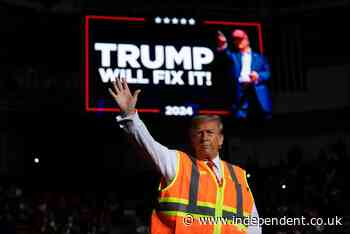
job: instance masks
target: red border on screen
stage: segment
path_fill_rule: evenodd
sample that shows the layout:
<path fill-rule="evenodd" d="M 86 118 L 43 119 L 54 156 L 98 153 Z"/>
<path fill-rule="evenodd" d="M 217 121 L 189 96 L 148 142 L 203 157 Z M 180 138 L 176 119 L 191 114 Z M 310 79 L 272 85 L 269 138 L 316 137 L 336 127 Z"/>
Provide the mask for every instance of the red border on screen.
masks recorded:
<path fill-rule="evenodd" d="M 147 19 L 140 17 L 135 17 L 113 16 L 107 16 L 87 15 L 84 22 L 85 26 L 84 28 L 85 32 L 85 108 L 86 112 L 120 112 L 120 108 L 103 108 L 91 107 L 89 106 L 90 102 L 89 85 L 89 20 L 93 19 L 94 20 L 113 20 L 117 21 L 140 22 L 145 22 Z M 220 21 L 209 21 L 205 20 L 201 22 L 204 24 L 211 25 L 238 26 L 246 26 L 257 27 L 259 46 L 260 53 L 263 53 L 263 48 L 262 33 L 261 24 L 257 22 L 242 22 Z M 218 110 L 199 110 L 198 113 L 201 114 L 231 115 L 231 111 Z M 159 113 L 161 112 L 159 108 L 142 108 L 138 110 L 137 108 L 138 112 L 151 113 Z"/>

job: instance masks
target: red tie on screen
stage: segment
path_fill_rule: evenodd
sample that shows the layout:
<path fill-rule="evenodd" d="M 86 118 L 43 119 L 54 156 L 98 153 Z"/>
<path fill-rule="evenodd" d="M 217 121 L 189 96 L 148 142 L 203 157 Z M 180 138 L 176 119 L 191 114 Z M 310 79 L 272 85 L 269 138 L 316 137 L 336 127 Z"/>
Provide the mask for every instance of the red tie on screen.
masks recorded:
<path fill-rule="evenodd" d="M 216 167 L 214 163 L 211 159 L 208 159 L 207 162 L 208 167 L 211 169 L 214 174 L 219 185 L 220 187 L 222 184 L 222 179 L 219 179 L 219 178 L 216 173 L 214 167 Z"/>

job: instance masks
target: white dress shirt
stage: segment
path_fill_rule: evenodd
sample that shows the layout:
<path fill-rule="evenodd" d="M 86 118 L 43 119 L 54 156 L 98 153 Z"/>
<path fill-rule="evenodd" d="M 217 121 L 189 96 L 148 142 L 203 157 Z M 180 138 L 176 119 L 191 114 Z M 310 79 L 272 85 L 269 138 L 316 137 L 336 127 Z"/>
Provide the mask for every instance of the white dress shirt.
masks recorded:
<path fill-rule="evenodd" d="M 133 137 L 138 145 L 145 149 L 159 169 L 162 175 L 165 179 L 168 184 L 175 178 L 176 174 L 176 169 L 177 161 L 176 150 L 170 149 L 157 142 L 151 135 L 142 120 L 139 118 L 138 113 L 134 113 L 124 117 L 120 116 L 116 117 L 117 121 L 122 129 Z M 215 165 L 215 172 L 219 179 L 221 178 L 221 170 L 219 154 L 212 160 Z M 257 226 L 248 226 L 248 234 L 261 234 L 261 227 Z M 258 212 L 254 203 L 252 210 L 252 216 L 258 218 Z"/>
<path fill-rule="evenodd" d="M 239 80 L 239 82 L 249 82 L 250 80 L 250 76 L 249 76 L 251 72 L 251 61 L 252 59 L 251 50 L 249 50 L 246 52 L 241 53 L 241 58 L 242 66 L 240 75 Z"/>

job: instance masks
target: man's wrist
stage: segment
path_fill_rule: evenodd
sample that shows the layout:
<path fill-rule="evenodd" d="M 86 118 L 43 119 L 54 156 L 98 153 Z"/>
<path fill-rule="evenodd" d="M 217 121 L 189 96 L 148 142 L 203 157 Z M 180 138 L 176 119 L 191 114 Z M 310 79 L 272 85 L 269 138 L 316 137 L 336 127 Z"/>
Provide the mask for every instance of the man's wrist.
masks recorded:
<path fill-rule="evenodd" d="M 136 111 L 137 113 L 136 108 L 129 108 L 131 109 L 123 110 L 121 113 L 121 114 L 123 117 L 130 116 L 136 113 Z"/>
<path fill-rule="evenodd" d="M 223 45 L 217 47 L 217 51 L 225 51 L 223 50 L 227 49 L 228 45 L 227 47 L 227 44 Z"/>
<path fill-rule="evenodd" d="M 116 117 L 116 119 L 119 124 L 121 128 L 123 128 L 127 125 L 124 124 L 127 122 L 134 121 L 137 116 L 137 111 L 135 108 L 135 112 L 126 112 L 122 111 L 119 116 L 118 114 Z"/>

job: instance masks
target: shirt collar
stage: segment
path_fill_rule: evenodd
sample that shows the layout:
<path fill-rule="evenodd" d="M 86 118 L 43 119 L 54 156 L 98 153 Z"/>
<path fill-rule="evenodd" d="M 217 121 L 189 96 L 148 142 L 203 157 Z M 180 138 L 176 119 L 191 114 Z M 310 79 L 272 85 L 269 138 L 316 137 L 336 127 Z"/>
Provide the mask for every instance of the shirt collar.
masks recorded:
<path fill-rule="evenodd" d="M 245 52 L 241 52 L 242 55 L 250 55 L 252 52 L 251 48 L 249 48 L 248 51 Z"/>
<path fill-rule="evenodd" d="M 218 153 L 217 156 L 215 156 L 212 160 L 212 161 L 214 164 L 216 168 L 220 168 L 220 158 Z"/>

